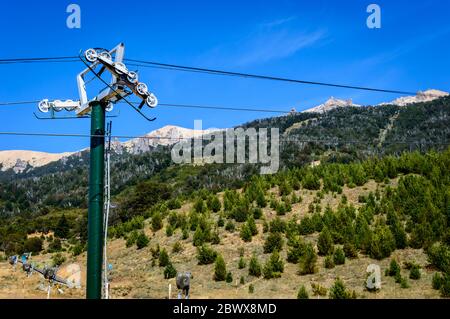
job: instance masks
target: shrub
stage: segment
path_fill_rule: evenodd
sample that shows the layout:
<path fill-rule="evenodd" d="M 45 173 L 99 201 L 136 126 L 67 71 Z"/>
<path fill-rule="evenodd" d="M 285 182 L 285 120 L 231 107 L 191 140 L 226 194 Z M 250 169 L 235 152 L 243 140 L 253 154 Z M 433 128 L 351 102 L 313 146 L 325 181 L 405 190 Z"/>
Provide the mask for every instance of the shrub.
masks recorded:
<path fill-rule="evenodd" d="M 345 255 L 345 257 L 350 258 L 356 258 L 358 255 L 356 248 L 352 243 L 347 242 L 345 243 L 344 244 L 343 248 Z"/>
<path fill-rule="evenodd" d="M 227 274 L 225 262 L 222 256 L 220 255 L 218 255 L 215 261 L 214 280 L 217 281 L 224 281 L 226 278 Z"/>
<path fill-rule="evenodd" d="M 230 232 L 234 232 L 235 228 L 235 225 L 230 219 L 225 226 L 225 229 Z"/>
<path fill-rule="evenodd" d="M 245 280 L 243 276 L 241 276 L 240 279 L 240 284 L 243 285 L 245 284 Z"/>
<path fill-rule="evenodd" d="M 219 227 L 223 227 L 225 225 L 225 221 L 222 216 L 219 216 L 217 223 L 218 228 Z"/>
<path fill-rule="evenodd" d="M 335 266 L 335 264 L 333 258 L 330 256 L 326 256 L 324 260 L 324 267 L 328 269 L 334 268 Z"/>
<path fill-rule="evenodd" d="M 334 253 L 333 259 L 334 257 L 334 262 L 336 265 L 340 265 L 345 264 L 345 255 L 343 250 L 339 247 L 339 249 L 338 247 Z"/>
<path fill-rule="evenodd" d="M 403 226 L 400 222 L 396 220 L 391 226 L 390 228 L 392 233 L 394 237 L 395 243 L 397 249 L 402 249 L 406 248 L 407 244 L 407 238 L 406 233 Z"/>
<path fill-rule="evenodd" d="M 263 233 L 267 233 L 269 230 L 269 225 L 265 220 L 263 223 Z"/>
<path fill-rule="evenodd" d="M 278 251 L 274 251 L 269 258 L 264 266 L 263 272 L 264 276 L 265 279 L 277 278 L 281 276 L 281 274 L 284 270 L 284 266 L 283 262 L 280 258 Z"/>
<path fill-rule="evenodd" d="M 302 235 L 306 235 L 314 233 L 316 230 L 315 226 L 313 219 L 307 216 L 303 218 L 302 218 L 299 225 L 299 233 Z"/>
<path fill-rule="evenodd" d="M 217 256 L 217 252 L 211 248 L 207 247 L 206 245 L 202 245 L 202 246 L 197 248 L 197 255 L 198 263 L 199 265 L 203 265 L 212 264 L 215 260 Z"/>
<path fill-rule="evenodd" d="M 331 299 L 350 299 L 351 297 L 351 293 L 347 291 L 343 282 L 340 278 L 337 278 L 334 283 L 332 287 L 331 286 L 329 294 L 330 298 Z"/>
<path fill-rule="evenodd" d="M 240 257 L 238 265 L 238 269 L 242 269 L 246 267 L 246 263 L 244 258 L 242 257 Z"/>
<path fill-rule="evenodd" d="M 245 222 L 248 216 L 248 211 L 246 206 L 241 205 L 237 207 L 235 207 L 232 211 L 232 216 L 236 221 L 237 222 Z"/>
<path fill-rule="evenodd" d="M 140 232 L 137 237 L 136 240 L 137 249 L 141 249 L 148 246 L 149 242 L 149 238 L 146 236 L 144 232 Z"/>
<path fill-rule="evenodd" d="M 450 274 L 446 273 L 444 273 L 441 282 L 440 293 L 441 291 L 441 296 L 446 298 L 450 297 Z"/>
<path fill-rule="evenodd" d="M 174 231 L 173 226 L 169 224 L 169 225 L 166 226 L 166 235 L 167 237 L 171 237 L 172 236 Z"/>
<path fill-rule="evenodd" d="M 405 289 L 410 287 L 410 286 L 406 278 L 404 277 L 400 277 L 399 283 L 400 283 L 401 288 Z"/>
<path fill-rule="evenodd" d="M 138 235 L 137 231 L 133 231 L 127 236 L 126 241 L 126 247 L 128 248 L 132 246 L 136 243 L 136 238 L 137 240 Z"/>
<path fill-rule="evenodd" d="M 240 235 L 241 239 L 245 242 L 250 242 L 252 239 L 252 235 L 251 231 L 248 226 L 248 224 L 243 224 L 241 227 Z"/>
<path fill-rule="evenodd" d="M 163 226 L 162 218 L 160 213 L 159 212 L 155 212 L 153 215 L 151 220 L 152 230 L 155 232 L 161 229 Z"/>
<path fill-rule="evenodd" d="M 179 220 L 178 216 L 175 212 L 171 212 L 167 218 L 168 224 L 166 227 L 166 233 L 169 226 L 171 226 L 173 233 L 173 229 L 178 227 Z"/>
<path fill-rule="evenodd" d="M 247 221 L 247 227 L 248 227 L 250 231 L 252 236 L 254 236 L 258 234 L 258 230 L 253 216 L 250 216 Z"/>
<path fill-rule="evenodd" d="M 393 236 L 389 228 L 385 226 L 380 226 L 375 229 L 372 238 L 369 248 L 369 256 L 379 260 L 390 256 L 391 252 L 395 250 L 395 241 Z"/>
<path fill-rule="evenodd" d="M 66 261 L 66 257 L 61 254 L 62 253 L 57 253 L 52 256 L 52 263 L 54 267 L 57 267 L 61 265 Z"/>
<path fill-rule="evenodd" d="M 249 293 L 254 293 L 254 288 L 253 284 L 250 284 L 249 287 Z"/>
<path fill-rule="evenodd" d="M 49 253 L 58 252 L 62 250 L 62 244 L 60 239 L 59 238 L 55 238 L 49 245 L 48 248 Z"/>
<path fill-rule="evenodd" d="M 164 272 L 164 278 L 167 279 L 173 278 L 176 277 L 177 273 L 177 271 L 170 261 L 169 264 L 165 267 Z"/>
<path fill-rule="evenodd" d="M 70 230 L 70 226 L 68 221 L 65 215 L 63 214 L 58 221 L 58 222 L 54 230 L 55 237 L 56 236 L 60 238 L 67 238 L 69 234 Z"/>
<path fill-rule="evenodd" d="M 43 241 L 41 238 L 37 237 L 33 237 L 25 240 L 24 244 L 24 248 L 25 252 L 32 252 L 30 253 L 36 254 L 40 252 L 42 250 L 43 246 Z"/>
<path fill-rule="evenodd" d="M 295 264 L 299 262 L 299 260 L 304 253 L 305 248 L 305 244 L 302 242 L 297 242 L 288 250 L 287 255 L 287 261 Z"/>
<path fill-rule="evenodd" d="M 169 256 L 166 250 L 164 248 L 160 251 L 159 256 L 159 266 L 162 267 L 166 267 L 170 262 Z"/>
<path fill-rule="evenodd" d="M 310 172 L 308 172 L 304 177 L 302 181 L 303 188 L 310 190 L 319 190 L 321 185 L 318 177 Z"/>
<path fill-rule="evenodd" d="M 182 239 L 185 240 L 189 238 L 189 230 L 186 226 L 186 228 L 183 228 L 182 233 Z"/>
<path fill-rule="evenodd" d="M 158 259 L 160 255 L 160 248 L 159 244 L 156 244 L 154 248 L 153 246 L 150 250 L 151 254 L 153 258 L 154 259 Z"/>
<path fill-rule="evenodd" d="M 202 229 L 199 224 L 193 236 L 193 245 L 197 247 L 200 246 L 202 246 L 205 242 L 205 238 L 204 233 Z"/>
<path fill-rule="evenodd" d="M 257 207 L 253 209 L 253 218 L 256 219 L 260 219 L 262 217 L 263 213 L 261 208 L 259 207 Z"/>
<path fill-rule="evenodd" d="M 249 263 L 249 275 L 257 277 L 260 277 L 261 275 L 261 266 L 256 256 L 257 255 L 253 255 Z"/>
<path fill-rule="evenodd" d="M 232 283 L 233 279 L 232 274 L 231 272 L 228 272 L 225 280 L 227 283 Z"/>
<path fill-rule="evenodd" d="M 271 253 L 275 251 L 281 251 L 282 249 L 283 244 L 283 240 L 280 232 L 273 233 L 271 232 L 266 239 L 265 243 L 264 244 L 264 253 Z"/>
<path fill-rule="evenodd" d="M 387 275 L 392 277 L 396 277 L 400 275 L 400 273 L 401 269 L 399 265 L 395 259 L 392 259 L 390 263 L 390 265 L 386 272 Z"/>
<path fill-rule="evenodd" d="M 420 267 L 417 265 L 413 265 L 410 270 L 410 273 L 409 278 L 415 280 L 417 280 L 421 278 L 421 276 Z"/>
<path fill-rule="evenodd" d="M 215 196 L 211 196 L 207 203 L 209 209 L 216 213 L 217 211 L 218 213 L 221 209 L 221 205 L 220 200 Z"/>
<path fill-rule="evenodd" d="M 427 251 L 428 257 L 429 262 L 440 270 L 444 272 L 445 273 L 450 273 L 450 247 L 446 245 L 438 243 L 434 243 Z"/>
<path fill-rule="evenodd" d="M 210 237 L 211 244 L 215 245 L 220 244 L 220 236 L 218 230 L 214 231 L 211 235 L 211 239 Z"/>
<path fill-rule="evenodd" d="M 275 233 L 277 232 L 284 233 L 286 228 L 286 222 L 279 218 L 280 217 L 275 217 L 270 223 L 270 232 Z"/>
<path fill-rule="evenodd" d="M 173 253 L 178 253 L 183 251 L 184 249 L 183 244 L 179 241 L 178 241 L 174 243 L 172 250 Z"/>
<path fill-rule="evenodd" d="M 301 275 L 312 274 L 316 272 L 316 269 L 317 255 L 312 244 L 311 245 L 310 243 L 305 246 L 305 250 L 303 255 L 300 259 L 299 264 L 300 271 L 299 271 Z"/>
<path fill-rule="evenodd" d="M 326 296 L 327 294 L 327 289 L 324 287 L 320 285 L 315 283 L 311 283 L 311 286 L 313 291 L 313 295 L 318 296 Z"/>
<path fill-rule="evenodd" d="M 297 299 L 309 299 L 309 296 L 304 285 L 302 285 L 299 289 L 297 296 Z"/>
<path fill-rule="evenodd" d="M 84 250 L 84 245 L 80 244 L 82 243 L 78 243 L 74 246 L 73 246 L 72 250 L 72 254 L 73 256 L 77 256 L 81 254 Z"/>
<path fill-rule="evenodd" d="M 205 203 L 202 198 L 198 198 L 195 202 L 193 207 L 196 213 L 202 213 L 206 212 L 207 208 L 206 204 Z"/>
<path fill-rule="evenodd" d="M 325 226 L 319 236 L 317 245 L 319 254 L 325 256 L 333 253 L 334 249 L 333 238 L 332 240 L 331 232 L 327 229 L 329 228 Z"/>
<path fill-rule="evenodd" d="M 437 272 L 433 274 L 432 281 L 432 285 L 433 289 L 438 290 L 441 288 L 442 284 L 442 276 Z"/>
<path fill-rule="evenodd" d="M 167 207 L 171 210 L 177 209 L 181 208 L 181 201 L 178 199 L 172 199 L 167 202 Z"/>

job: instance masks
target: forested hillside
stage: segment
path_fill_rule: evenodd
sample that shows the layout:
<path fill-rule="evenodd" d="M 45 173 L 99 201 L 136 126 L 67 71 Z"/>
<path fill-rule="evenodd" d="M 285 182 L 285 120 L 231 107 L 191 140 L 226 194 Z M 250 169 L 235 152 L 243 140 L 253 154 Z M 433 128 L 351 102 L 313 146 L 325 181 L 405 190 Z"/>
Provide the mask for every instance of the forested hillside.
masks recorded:
<path fill-rule="evenodd" d="M 114 154 L 111 168 L 113 201 L 117 206 L 111 216 L 112 236 L 133 241 L 134 230 L 143 228 L 143 220 L 148 219 L 155 231 L 166 225 L 166 233 L 171 234 L 178 228 L 186 240 L 192 235 L 196 246 L 215 241 L 222 226 L 227 231 L 238 230 L 244 242 L 250 241 L 255 232 L 253 224 L 256 219 L 267 232 L 267 252 L 282 250 L 282 241 L 287 244 L 288 261 L 299 261 L 301 256 L 312 253 L 301 237 L 324 232 L 330 245 L 342 245 L 348 253 L 356 251 L 376 259 L 388 258 L 394 250 L 407 247 L 426 249 L 433 257 L 448 253 L 449 224 L 450 220 L 450 154 L 448 147 L 450 140 L 450 98 L 446 97 L 435 101 L 404 106 L 353 107 L 339 108 L 323 114 L 294 114 L 246 123 L 243 127 L 279 127 L 281 134 L 281 171 L 275 175 L 258 176 L 259 168 L 249 164 L 215 164 L 200 166 L 171 164 L 169 147 L 159 147 L 140 155 Z M 87 154 L 83 154 L 79 161 L 57 162 L 2 180 L 0 192 L 0 249 L 8 254 L 31 250 L 35 252 L 67 249 L 77 254 L 83 251 L 86 237 Z M 341 205 L 336 209 L 320 206 L 323 196 L 342 196 L 343 188 L 361 187 L 372 180 L 380 185 L 376 191 L 358 199 L 359 207 L 347 203 L 344 195 Z M 292 207 L 301 200 L 301 192 L 309 190 L 317 192 L 317 199 L 309 207 L 306 215 L 302 212 L 290 218 Z M 54 231 L 58 244 L 41 239 L 26 239 L 29 233 Z M 188 202 L 193 202 L 193 210 L 186 215 L 180 216 L 173 212 Z M 260 211 L 267 206 L 282 219 L 274 219 Z M 447 260 L 433 262 L 444 272 L 448 271 L 446 264 Z M 391 188 L 390 181 L 398 178 L 398 184 Z M 220 201 L 216 193 L 224 191 L 224 197 Z M 308 165 L 314 161 L 321 164 L 315 167 Z M 312 250 L 320 252 L 322 248 L 316 245 Z M 436 246 L 440 242 L 445 246 Z"/>

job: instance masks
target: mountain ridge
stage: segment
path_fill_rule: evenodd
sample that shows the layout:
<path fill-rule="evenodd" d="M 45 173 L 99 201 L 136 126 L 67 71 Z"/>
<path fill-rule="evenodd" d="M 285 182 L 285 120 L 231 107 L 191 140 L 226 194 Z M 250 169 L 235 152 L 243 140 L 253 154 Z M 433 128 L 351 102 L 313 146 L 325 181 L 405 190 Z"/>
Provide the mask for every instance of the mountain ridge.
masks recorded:
<path fill-rule="evenodd" d="M 122 142 L 118 140 L 113 140 L 111 145 L 114 152 L 118 154 L 130 153 L 131 154 L 141 154 L 150 151 L 158 146 L 168 146 L 176 143 L 182 139 L 191 138 L 196 134 L 207 134 L 223 129 L 211 128 L 199 131 L 174 125 L 167 125 L 150 132 L 141 137 L 135 138 Z M 4 172 L 10 169 L 16 174 L 25 172 L 28 170 L 44 166 L 53 162 L 66 159 L 73 156 L 80 156 L 88 148 L 74 152 L 56 153 L 51 153 L 35 151 L 21 150 L 0 151 L 0 172 Z M 384 102 L 376 105 L 379 106 L 394 105 L 404 107 L 416 103 L 425 102 L 429 102 L 442 97 L 448 96 L 450 93 L 434 89 L 419 92 L 414 96 L 407 96 L 398 98 L 390 102 Z M 327 101 L 312 108 L 299 112 L 293 113 L 315 113 L 322 114 L 338 108 L 359 107 L 363 106 L 353 103 L 352 99 L 347 100 L 330 97 Z"/>

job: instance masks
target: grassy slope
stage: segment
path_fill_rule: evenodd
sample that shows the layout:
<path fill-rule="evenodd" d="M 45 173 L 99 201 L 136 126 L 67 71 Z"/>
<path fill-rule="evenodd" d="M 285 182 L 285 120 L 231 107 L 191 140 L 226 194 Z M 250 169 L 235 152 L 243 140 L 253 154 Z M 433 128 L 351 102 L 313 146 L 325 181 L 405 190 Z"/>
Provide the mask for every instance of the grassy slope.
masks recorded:
<path fill-rule="evenodd" d="M 181 240 L 181 232 L 178 228 L 172 237 L 167 237 L 164 228 L 154 234 L 146 221 L 145 232 L 151 238 L 149 246 L 140 250 L 125 247 L 125 240 L 117 239 L 109 241 L 109 260 L 114 266 L 111 276 L 111 298 L 166 298 L 168 294 L 168 284 L 172 284 L 172 297 L 176 297 L 176 288 L 174 279 L 167 280 L 163 279 L 163 268 L 152 266 L 150 249 L 158 243 L 162 248 L 166 248 L 177 271 L 191 271 L 194 277 L 191 283 L 191 298 L 296 298 L 299 286 L 303 284 L 313 298 L 310 282 L 315 282 L 329 289 L 336 277 L 340 277 L 349 289 L 356 291 L 358 298 L 439 298 L 439 292 L 431 288 L 431 280 L 434 270 L 427 266 L 427 258 L 422 250 L 407 249 L 395 251 L 391 256 L 401 263 L 406 261 L 418 263 L 422 269 L 422 278 L 418 280 L 408 280 L 411 288 L 403 289 L 392 278 L 384 276 L 384 270 L 389 266 L 390 258 L 379 261 L 361 255 L 356 259 L 347 259 L 345 264 L 328 270 L 323 267 L 323 257 L 319 257 L 317 274 L 302 276 L 297 275 L 298 265 L 285 262 L 285 269 L 280 279 L 267 279 L 248 277 L 248 267 L 238 270 L 239 247 L 244 247 L 247 264 L 252 253 L 256 252 L 261 263 L 265 262 L 269 255 L 263 254 L 262 247 L 267 234 L 263 234 L 261 221 L 257 221 L 259 232 L 250 243 L 244 243 L 239 236 L 239 225 L 234 233 L 230 233 L 220 228 L 221 244 L 212 246 L 223 255 L 227 265 L 227 270 L 233 273 L 233 283 L 217 282 L 212 281 L 214 265 L 198 266 L 196 256 L 196 249 L 192 244 L 192 232 L 187 240 Z M 36 289 L 41 280 L 37 274 L 28 279 L 20 269 L 14 271 L 10 265 L 5 262 L 0 262 L 0 298 L 46 298 L 46 292 Z M 364 290 L 366 267 L 372 263 L 379 264 L 382 272 L 382 290 L 376 294 Z M 293 205 L 292 211 L 281 218 L 288 219 L 295 214 L 302 216 L 308 213 L 308 206 L 314 199 L 316 191 L 301 190 L 296 193 L 303 197 L 302 203 Z M 344 187 L 343 193 L 354 206 L 359 206 L 358 195 L 366 195 L 371 191 L 375 191 L 377 184 L 372 180 L 363 186 L 351 189 Z M 67 290 L 63 295 L 53 294 L 54 297 L 63 298 L 84 297 L 84 287 L 80 290 Z M 327 193 L 320 204 L 324 207 L 329 203 L 332 208 L 336 208 L 342 196 L 334 197 Z M 179 240 L 183 241 L 184 251 L 176 254 L 172 253 L 172 245 Z M 68 256 L 68 262 L 78 262 L 85 268 L 86 253 L 74 258 Z M 51 254 L 33 257 L 34 262 L 50 263 Z M 269 222 L 277 214 L 269 208 L 264 208 L 264 215 Z M 192 203 L 186 203 L 179 211 L 187 212 L 192 208 Z M 317 233 L 304 238 L 308 241 L 317 242 Z M 250 295 L 247 287 L 252 283 L 256 291 Z M 245 285 L 238 284 L 241 276 L 245 277 Z M 286 260 L 286 245 L 280 255 Z M 402 268 L 402 275 L 408 277 L 409 272 Z M 395 187 L 398 179 L 393 179 L 390 184 Z M 271 192 L 278 193 L 275 188 Z"/>

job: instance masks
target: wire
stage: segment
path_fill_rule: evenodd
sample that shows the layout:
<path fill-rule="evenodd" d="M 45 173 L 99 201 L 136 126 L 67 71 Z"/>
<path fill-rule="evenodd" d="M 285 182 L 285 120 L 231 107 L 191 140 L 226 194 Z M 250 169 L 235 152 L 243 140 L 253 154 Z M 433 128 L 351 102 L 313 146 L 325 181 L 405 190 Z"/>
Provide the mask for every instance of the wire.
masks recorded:
<path fill-rule="evenodd" d="M 314 81 L 295 79 L 280 77 L 264 75 L 246 73 L 196 67 L 149 61 L 125 58 L 124 61 L 133 62 L 128 65 L 136 66 L 158 68 L 171 70 L 201 73 L 218 75 L 242 77 L 287 82 L 301 84 L 314 85 L 332 87 L 378 92 L 398 94 L 415 95 L 417 92 L 399 90 L 385 89 L 351 85 Z M 18 58 L 0 59 L 0 64 L 19 63 L 51 62 L 77 62 L 79 57 L 77 56 L 62 56 L 60 57 L 44 57 L 22 58 Z"/>
<path fill-rule="evenodd" d="M 224 107 L 220 106 L 200 105 L 181 104 L 167 103 L 158 103 L 159 106 L 171 107 L 188 108 L 211 109 L 223 110 L 234 111 L 259 112 L 274 113 L 292 113 L 292 111 L 280 110 L 276 110 L 275 108 L 271 109 L 259 109 L 247 107 Z M 33 104 L 38 104 L 41 100 L 34 100 L 32 101 L 22 101 L 4 102 L 0 102 L 0 106 L 20 105 Z M 140 105 L 140 102 L 129 102 L 136 105 Z M 123 103 L 127 103 L 124 100 Z"/>
<path fill-rule="evenodd" d="M 62 56 L 60 57 L 42 57 L 22 58 L 18 58 L 0 59 L 0 63 L 12 63 L 10 64 L 19 63 L 25 63 L 46 62 L 77 62 L 77 56 Z"/>
<path fill-rule="evenodd" d="M 0 102 L 0 106 L 18 105 L 32 104 L 36 104 L 40 102 L 40 100 L 35 100 L 31 101 L 21 101 L 5 102 Z"/>
<path fill-rule="evenodd" d="M 349 85 L 330 83 L 313 81 L 294 79 L 271 76 L 236 72 L 215 69 L 211 69 L 196 67 L 186 66 L 171 64 L 156 62 L 139 60 L 133 59 L 125 59 L 123 60 L 133 62 L 141 64 L 139 66 L 145 67 L 146 65 L 163 67 L 169 69 L 181 71 L 180 70 L 191 72 L 196 72 L 212 74 L 250 78 L 279 81 L 295 83 L 314 85 L 333 87 L 361 90 L 379 92 L 401 94 L 411 94 L 415 95 L 416 92 L 396 90 L 384 89 Z"/>
<path fill-rule="evenodd" d="M 240 111 L 257 112 L 278 113 L 290 113 L 293 111 L 288 111 L 269 109 L 256 109 L 252 108 L 232 107 L 210 106 L 202 105 L 198 105 L 176 104 L 164 103 L 160 103 L 157 105 L 164 106 L 172 107 L 189 108 L 211 109 L 225 110 L 232 111 Z"/>
<path fill-rule="evenodd" d="M 106 135 L 85 134 L 69 133 L 43 133 L 21 132 L 0 132 L 0 135 L 23 136 L 53 137 L 74 137 L 87 138 L 94 137 L 99 138 L 106 137 Z M 315 143 L 347 144 L 367 144 L 367 141 L 351 140 L 336 140 L 306 139 L 294 137 L 288 137 L 280 136 L 280 140 L 285 141 L 292 142 Z M 196 139 L 205 140 L 205 138 L 181 137 L 153 136 L 143 135 L 145 136 L 117 135 L 111 135 L 111 138 L 118 139 L 137 139 L 160 140 L 192 140 Z M 405 140 L 401 141 L 383 142 L 383 144 L 417 144 L 446 145 L 450 145 L 450 142 L 432 142 L 434 141 L 425 142 L 414 140 Z M 219 129 L 214 132 L 224 131 Z M 208 135 L 207 133 L 202 135 Z"/>

